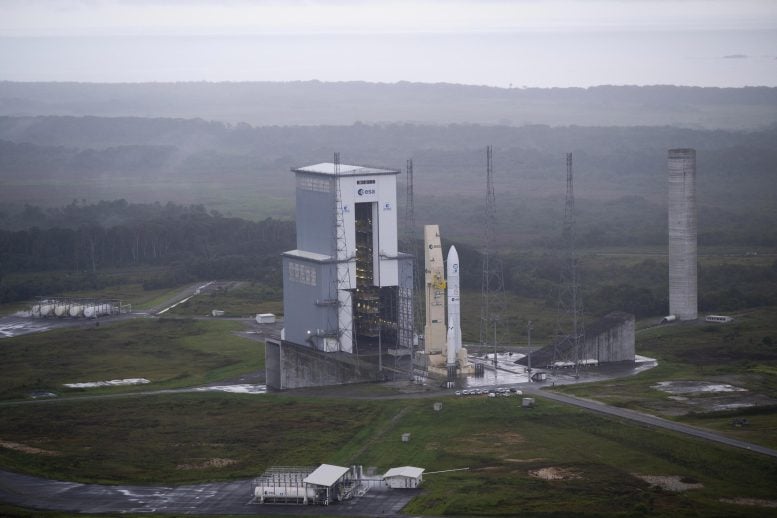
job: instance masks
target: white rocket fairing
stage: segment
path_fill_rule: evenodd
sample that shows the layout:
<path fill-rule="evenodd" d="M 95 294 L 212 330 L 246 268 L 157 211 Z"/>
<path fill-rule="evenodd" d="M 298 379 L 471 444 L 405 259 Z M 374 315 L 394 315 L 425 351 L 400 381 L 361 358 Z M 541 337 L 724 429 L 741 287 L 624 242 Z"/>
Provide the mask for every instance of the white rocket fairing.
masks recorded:
<path fill-rule="evenodd" d="M 447 260 L 447 313 L 448 321 L 446 346 L 447 352 L 447 366 L 449 369 L 449 377 L 451 367 L 455 368 L 458 354 L 462 347 L 460 319 L 460 285 L 459 262 L 458 254 L 454 246 L 451 246 L 448 253 Z"/>

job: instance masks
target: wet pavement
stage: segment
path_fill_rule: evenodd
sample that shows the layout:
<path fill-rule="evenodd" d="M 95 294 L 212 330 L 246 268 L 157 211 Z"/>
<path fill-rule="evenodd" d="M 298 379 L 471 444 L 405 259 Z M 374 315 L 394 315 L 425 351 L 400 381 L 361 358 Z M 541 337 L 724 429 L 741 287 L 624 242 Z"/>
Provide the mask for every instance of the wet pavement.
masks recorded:
<path fill-rule="evenodd" d="M 115 486 L 54 481 L 0 470 L 0 501 L 32 509 L 44 509 L 83 513 L 155 513 L 265 515 L 316 515 L 391 516 L 398 515 L 402 508 L 421 490 L 392 490 L 385 487 L 372 487 L 366 494 L 343 503 L 327 506 L 281 505 L 257 504 L 252 496 L 252 479 L 180 486 L 145 486 L 123 485 Z"/>
<path fill-rule="evenodd" d="M 581 366 L 577 372 L 573 368 L 542 369 L 532 368 L 530 374 L 527 367 L 515 362 L 525 357 L 524 353 L 497 353 L 496 369 L 494 365 L 494 353 L 489 354 L 484 357 L 470 357 L 471 363 L 482 363 L 484 367 L 484 373 L 483 377 L 468 376 L 460 381 L 459 385 L 463 388 L 488 388 L 496 386 L 518 387 L 523 384 L 534 386 L 550 386 L 591 382 L 633 375 L 656 366 L 655 359 L 638 356 L 634 364 L 604 364 L 597 366 Z M 529 377 L 537 373 L 544 373 L 547 377 L 545 381 L 539 382 L 530 382 Z"/>

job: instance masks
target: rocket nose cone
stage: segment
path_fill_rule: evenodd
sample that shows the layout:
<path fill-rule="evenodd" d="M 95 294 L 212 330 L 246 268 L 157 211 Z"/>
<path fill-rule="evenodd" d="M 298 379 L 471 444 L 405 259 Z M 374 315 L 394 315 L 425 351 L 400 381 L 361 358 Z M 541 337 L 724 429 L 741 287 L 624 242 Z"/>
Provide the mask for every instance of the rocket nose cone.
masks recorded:
<path fill-rule="evenodd" d="M 456 249 L 455 246 L 451 246 L 448 253 L 447 258 L 447 259 L 449 263 L 453 262 L 458 263 L 459 261 L 458 254 Z"/>
<path fill-rule="evenodd" d="M 454 246 L 451 246 L 448 253 L 447 258 L 447 273 L 449 278 L 458 278 L 459 272 L 459 260 L 457 252 Z"/>

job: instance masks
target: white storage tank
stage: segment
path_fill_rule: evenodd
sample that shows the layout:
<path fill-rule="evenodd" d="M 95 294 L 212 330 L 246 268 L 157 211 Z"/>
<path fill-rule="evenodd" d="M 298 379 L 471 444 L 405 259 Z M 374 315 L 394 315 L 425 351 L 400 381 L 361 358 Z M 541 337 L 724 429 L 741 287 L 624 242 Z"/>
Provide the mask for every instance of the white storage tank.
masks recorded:
<path fill-rule="evenodd" d="M 70 317 L 78 317 L 83 316 L 84 308 L 84 306 L 82 305 L 75 304 L 70 307 L 69 312 Z"/>
<path fill-rule="evenodd" d="M 83 312 L 83 316 L 86 318 L 94 318 L 96 315 L 96 308 L 93 306 L 85 306 Z"/>
<path fill-rule="evenodd" d="M 54 308 L 55 307 L 51 304 L 42 304 L 40 307 L 40 316 L 45 317 L 45 316 L 49 316 L 52 312 Z"/>
<path fill-rule="evenodd" d="M 273 502 L 284 503 L 289 503 L 294 502 L 307 504 L 309 499 L 315 499 L 315 488 L 302 486 L 286 486 L 270 485 L 264 486 L 260 485 L 255 488 L 255 496 L 260 504 Z"/>
<path fill-rule="evenodd" d="M 54 314 L 58 317 L 63 317 L 67 315 L 69 309 L 67 305 L 65 304 L 59 304 L 55 306 L 54 310 Z"/>

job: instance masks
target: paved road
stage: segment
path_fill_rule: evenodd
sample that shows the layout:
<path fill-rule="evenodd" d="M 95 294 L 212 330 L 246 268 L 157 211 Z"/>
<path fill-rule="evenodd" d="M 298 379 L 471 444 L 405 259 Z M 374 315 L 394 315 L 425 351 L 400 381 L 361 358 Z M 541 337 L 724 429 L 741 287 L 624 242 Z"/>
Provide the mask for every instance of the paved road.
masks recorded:
<path fill-rule="evenodd" d="M 677 432 L 703 439 L 755 452 L 777 458 L 777 450 L 772 449 L 726 436 L 718 433 L 686 425 L 654 416 L 622 408 L 610 406 L 600 402 L 578 398 L 532 387 L 524 388 L 524 393 L 530 393 L 556 401 L 572 405 L 608 415 L 614 416 L 644 424 Z"/>

